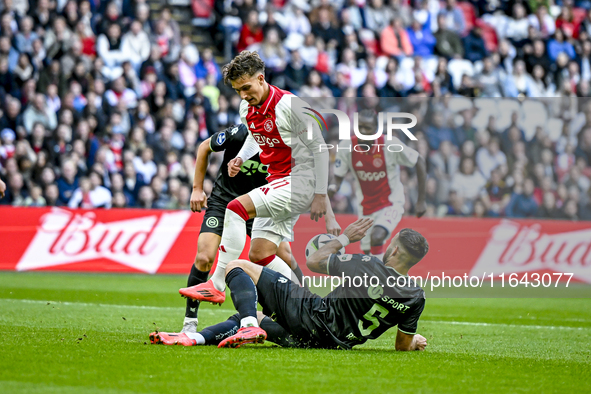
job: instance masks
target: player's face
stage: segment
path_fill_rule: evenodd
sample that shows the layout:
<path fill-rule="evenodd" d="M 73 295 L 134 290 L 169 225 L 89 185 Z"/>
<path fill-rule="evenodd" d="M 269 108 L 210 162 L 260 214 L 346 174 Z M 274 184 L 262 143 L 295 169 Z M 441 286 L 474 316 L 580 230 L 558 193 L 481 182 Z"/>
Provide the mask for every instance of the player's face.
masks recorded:
<path fill-rule="evenodd" d="M 264 94 L 264 77 L 262 73 L 258 73 L 252 76 L 245 75 L 236 80 L 232 81 L 231 80 L 231 84 L 241 98 L 246 101 L 251 105 L 254 106 L 262 104 L 262 98 Z"/>
<path fill-rule="evenodd" d="M 365 121 L 359 120 L 358 128 L 360 133 L 364 135 L 372 135 L 376 133 L 376 124 L 372 121 Z"/>

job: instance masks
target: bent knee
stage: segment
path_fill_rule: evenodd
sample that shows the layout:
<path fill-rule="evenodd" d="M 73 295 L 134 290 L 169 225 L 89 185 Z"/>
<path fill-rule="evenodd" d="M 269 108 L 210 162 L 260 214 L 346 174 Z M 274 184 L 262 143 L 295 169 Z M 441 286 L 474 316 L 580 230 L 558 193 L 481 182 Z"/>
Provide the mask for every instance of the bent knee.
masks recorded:
<path fill-rule="evenodd" d="M 198 270 L 203 271 L 209 271 L 211 268 L 214 262 L 215 257 L 212 257 L 203 252 L 197 254 L 195 260 L 195 265 Z"/>
<path fill-rule="evenodd" d="M 226 269 L 225 271 L 226 275 L 231 271 L 236 268 L 242 268 L 244 264 L 247 261 L 243 260 L 233 260 L 227 264 Z"/>

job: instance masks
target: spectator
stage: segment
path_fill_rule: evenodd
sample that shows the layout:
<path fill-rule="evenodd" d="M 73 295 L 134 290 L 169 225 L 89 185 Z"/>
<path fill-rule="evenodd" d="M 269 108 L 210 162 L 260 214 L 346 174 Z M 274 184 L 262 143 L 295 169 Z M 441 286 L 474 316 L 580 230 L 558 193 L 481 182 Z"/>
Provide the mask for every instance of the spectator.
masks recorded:
<path fill-rule="evenodd" d="M 524 182 L 523 186 L 517 185 L 506 208 L 506 215 L 511 218 L 523 218 L 536 216 L 538 209 L 538 205 L 533 197 L 534 187 L 533 180 L 527 178 Z"/>
<path fill-rule="evenodd" d="M 153 150 L 150 148 L 145 148 L 142 152 L 141 157 L 134 157 L 133 163 L 135 170 L 141 178 L 140 177 L 142 184 L 149 184 L 154 176 L 157 172 L 157 167 L 153 160 Z"/>
<path fill-rule="evenodd" d="M 408 35 L 409 40 L 413 48 L 413 53 L 415 56 L 428 57 L 432 56 L 434 52 L 434 48 L 436 44 L 436 40 L 428 26 L 423 27 L 418 20 L 414 19 L 412 23 L 411 27 L 407 29 Z"/>
<path fill-rule="evenodd" d="M 240 52 L 244 50 L 249 46 L 263 41 L 263 31 L 259 24 L 258 20 L 259 16 L 257 11 L 253 10 L 254 11 L 249 12 L 248 17 L 242 28 L 237 46 L 237 51 Z"/>
<path fill-rule="evenodd" d="M 454 132 L 448 126 L 444 124 L 444 119 L 443 114 L 439 111 L 435 111 L 432 115 L 432 123 L 427 127 L 426 131 L 427 138 L 429 143 L 429 147 L 433 150 L 437 150 L 439 146 L 442 141 L 450 141 L 454 145 L 458 146 Z"/>
<path fill-rule="evenodd" d="M 573 45 L 569 42 L 565 40 L 564 34 L 561 29 L 556 29 L 555 33 L 552 38 L 548 43 L 547 49 L 549 57 L 551 61 L 556 62 L 559 56 L 559 54 L 563 53 L 570 59 L 574 59 L 576 54 Z"/>
<path fill-rule="evenodd" d="M 440 13 L 437 17 L 438 29 L 434 36 L 436 40 L 435 53 L 440 56 L 450 59 L 451 58 L 462 58 L 464 55 L 464 49 L 459 34 L 452 30 L 446 27 L 446 16 Z"/>
<path fill-rule="evenodd" d="M 102 176 L 96 172 L 91 172 L 90 177 L 88 178 L 84 177 L 80 179 L 80 187 L 75 190 L 68 204 L 68 208 L 81 208 L 85 209 L 94 208 L 110 208 L 111 206 L 112 195 L 110 191 L 102 185 Z"/>
<path fill-rule="evenodd" d="M 446 28 L 460 35 L 464 34 L 466 27 L 466 23 L 463 12 L 457 5 L 456 0 L 445 0 L 445 7 L 439 12 L 445 19 L 445 24 Z"/>
<path fill-rule="evenodd" d="M 486 44 L 482 36 L 482 27 L 475 26 L 470 32 L 463 40 L 464 50 L 464 57 L 472 62 L 481 61 L 487 56 L 488 56 L 488 52 L 486 48 Z"/>
<path fill-rule="evenodd" d="M 38 39 L 37 33 L 33 31 L 33 20 L 30 16 L 26 16 L 21 20 L 20 25 L 20 29 L 19 33 L 15 37 L 15 48 L 21 53 L 33 54 L 33 42 Z"/>
<path fill-rule="evenodd" d="M 42 194 L 42 190 L 40 186 L 36 185 L 32 185 L 30 195 L 25 198 L 23 205 L 29 207 L 42 207 L 46 206 L 46 201 Z"/>
<path fill-rule="evenodd" d="M 390 24 L 382 30 L 380 37 L 380 44 L 382 49 L 387 55 L 399 57 L 400 56 L 411 56 L 413 53 L 413 48 L 408 36 L 408 33 L 403 28 L 401 20 L 398 18 L 394 18 Z"/>
<path fill-rule="evenodd" d="M 384 4 L 383 0 L 371 0 L 370 4 L 365 7 L 365 12 L 364 16 L 365 20 L 365 24 L 367 28 L 373 31 L 377 34 L 382 32 L 390 26 L 390 23 L 394 16 L 392 11 L 389 7 Z"/>
<path fill-rule="evenodd" d="M 77 189 L 79 185 L 77 176 L 76 172 L 76 168 L 75 164 L 71 161 L 65 161 L 62 165 L 62 173 L 61 177 L 56 181 L 59 193 L 59 202 L 64 205 L 67 205 L 71 197 L 73 192 Z"/>
<path fill-rule="evenodd" d="M 23 113 L 23 123 L 26 131 L 30 134 L 35 123 L 39 123 L 49 130 L 54 130 L 57 125 L 57 118 L 54 112 L 53 112 L 47 108 L 45 97 L 41 93 L 34 95 L 34 100 Z"/>
<path fill-rule="evenodd" d="M 460 171 L 456 173 L 452 179 L 451 186 L 451 190 L 455 191 L 464 201 L 464 204 L 468 207 L 468 211 L 471 211 L 472 205 L 475 200 L 480 197 L 486 184 L 486 180 L 482 176 L 479 171 L 476 171 L 473 159 L 466 157 L 464 157 L 460 165 Z"/>
<path fill-rule="evenodd" d="M 487 147 L 481 147 L 477 152 L 476 156 L 476 160 L 479 169 L 483 176 L 487 179 L 489 179 L 493 170 L 494 170 L 501 166 L 506 165 L 507 161 L 505 154 L 500 150 L 500 144 L 498 138 L 491 138 L 488 143 Z"/>
<path fill-rule="evenodd" d="M 141 64 L 149 58 L 150 54 L 150 43 L 149 36 L 142 29 L 142 24 L 136 20 L 131 23 L 130 31 L 123 35 L 121 42 L 122 52 L 127 55 L 127 59 L 131 62 L 134 68 L 139 72 Z"/>

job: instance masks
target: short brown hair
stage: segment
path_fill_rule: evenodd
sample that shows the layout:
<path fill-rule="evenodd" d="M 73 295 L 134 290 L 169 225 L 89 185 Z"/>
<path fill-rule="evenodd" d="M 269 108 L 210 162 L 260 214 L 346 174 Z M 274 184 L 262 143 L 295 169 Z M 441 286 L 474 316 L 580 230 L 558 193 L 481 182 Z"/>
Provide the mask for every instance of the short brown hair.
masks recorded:
<path fill-rule="evenodd" d="M 264 73 L 265 69 L 265 64 L 256 51 L 243 51 L 235 57 L 231 62 L 224 66 L 222 70 L 224 83 L 229 83 L 246 75 L 251 76 L 259 72 Z"/>
<path fill-rule="evenodd" d="M 398 239 L 406 251 L 411 255 L 419 260 L 420 260 L 426 255 L 429 250 L 429 245 L 426 239 L 418 232 L 408 228 L 400 230 Z"/>

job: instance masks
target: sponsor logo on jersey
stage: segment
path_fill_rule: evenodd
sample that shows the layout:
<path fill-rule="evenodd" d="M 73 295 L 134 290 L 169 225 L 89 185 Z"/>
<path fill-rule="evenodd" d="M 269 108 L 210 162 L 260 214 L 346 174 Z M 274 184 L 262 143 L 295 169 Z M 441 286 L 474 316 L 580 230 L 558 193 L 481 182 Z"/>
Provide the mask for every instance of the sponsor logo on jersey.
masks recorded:
<path fill-rule="evenodd" d="M 373 166 L 377 168 L 382 167 L 383 163 L 383 160 L 380 158 L 375 158 L 373 161 Z"/>
<path fill-rule="evenodd" d="M 359 179 L 359 180 L 364 181 L 377 181 L 387 176 L 385 171 L 373 172 L 359 171 L 361 170 L 357 171 L 356 172 Z"/>
<path fill-rule="evenodd" d="M 378 285 L 379 286 L 369 286 L 368 289 L 368 296 L 372 299 L 377 299 L 381 298 L 384 292 L 384 290 L 382 286 Z"/>
<path fill-rule="evenodd" d="M 344 262 L 349 261 L 351 260 L 353 256 L 350 254 L 346 254 L 338 256 L 339 260 Z"/>
<path fill-rule="evenodd" d="M 238 132 L 239 128 L 240 127 L 235 127 L 231 129 L 230 132 L 231 135 L 235 135 Z"/>
<path fill-rule="evenodd" d="M 20 271 L 43 268 L 101 259 L 107 259 L 146 273 L 155 273 L 161 265 L 189 218 L 190 212 L 181 212 L 157 214 L 152 214 L 136 218 L 110 222 L 99 222 L 94 211 L 81 214 L 55 208 L 52 211 L 42 216 L 36 234 L 15 268 Z"/>
<path fill-rule="evenodd" d="M 282 284 L 288 283 L 288 279 L 282 276 L 280 277 L 276 280 L 280 283 L 284 283 Z"/>
<path fill-rule="evenodd" d="M 218 218 L 214 217 L 209 217 L 206 222 L 206 226 L 210 228 L 215 228 L 219 225 L 219 221 Z"/>
<path fill-rule="evenodd" d="M 264 125 L 263 126 L 265 131 L 270 132 L 273 130 L 274 124 L 272 119 L 267 119 L 264 123 Z"/>
<path fill-rule="evenodd" d="M 241 172 L 248 176 L 256 174 L 258 172 L 263 173 L 267 173 L 268 171 L 268 166 L 253 160 L 247 160 L 241 167 Z"/>
<path fill-rule="evenodd" d="M 255 140 L 259 145 L 273 147 L 276 145 L 281 143 L 281 141 L 277 138 L 266 137 L 262 135 L 257 133 L 253 133 L 252 135 Z"/>
<path fill-rule="evenodd" d="M 255 129 L 255 127 L 254 122 L 251 122 L 251 125 L 248 127 L 251 129 Z"/>
<path fill-rule="evenodd" d="M 551 234 L 542 233 L 540 224 L 526 225 L 507 220 L 503 220 L 491 230 L 491 234 L 488 242 L 470 273 L 472 275 L 492 274 L 534 272 L 542 270 L 548 270 L 560 273 L 574 273 L 574 278 L 591 283 L 591 233 L 591 228 L 567 232 Z"/>
<path fill-rule="evenodd" d="M 219 133 L 217 138 L 216 141 L 216 142 L 218 145 L 222 145 L 226 140 L 226 133 L 224 132 L 220 132 L 222 133 Z"/>
<path fill-rule="evenodd" d="M 359 161 L 356 163 L 356 167 L 363 167 L 363 162 L 361 161 Z"/>

